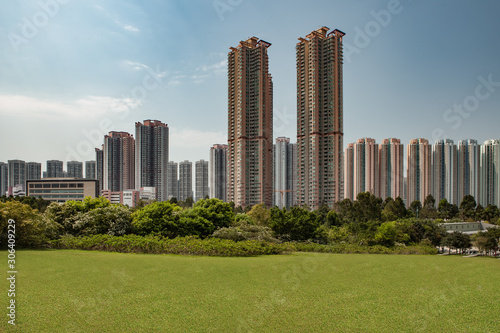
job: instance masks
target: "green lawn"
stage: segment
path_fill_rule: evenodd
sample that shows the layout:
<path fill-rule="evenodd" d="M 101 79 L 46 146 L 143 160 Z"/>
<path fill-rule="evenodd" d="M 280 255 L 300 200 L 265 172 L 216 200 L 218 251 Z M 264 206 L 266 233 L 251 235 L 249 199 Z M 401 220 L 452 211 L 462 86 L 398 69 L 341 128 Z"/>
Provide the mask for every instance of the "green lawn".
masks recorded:
<path fill-rule="evenodd" d="M 7 325 L 7 281 L 3 280 L 2 304 L 5 314 L 1 316 L 0 331 L 37 332 L 296 332 L 500 332 L 500 260 L 489 258 L 465 258 L 453 256 L 437 256 L 302 254 L 241 258 L 197 257 L 111 253 L 68 250 L 47 251 L 17 251 L 17 325 L 15 329 Z M 4 271 L 7 276 L 7 252 L 2 251 Z"/>

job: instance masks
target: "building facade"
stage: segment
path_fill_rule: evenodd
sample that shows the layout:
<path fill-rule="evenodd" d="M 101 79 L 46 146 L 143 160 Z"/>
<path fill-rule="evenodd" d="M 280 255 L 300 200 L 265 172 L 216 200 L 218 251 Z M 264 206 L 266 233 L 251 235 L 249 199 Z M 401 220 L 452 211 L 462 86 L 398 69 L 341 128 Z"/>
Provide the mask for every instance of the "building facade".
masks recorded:
<path fill-rule="evenodd" d="M 32 180 L 26 180 L 26 195 L 28 196 L 41 197 L 46 200 L 60 202 L 65 202 L 69 200 L 82 201 L 88 196 L 94 198 L 99 197 L 98 180 L 92 179 L 55 178 L 44 178 L 46 179 Z"/>
<path fill-rule="evenodd" d="M 86 161 L 85 164 L 85 178 L 90 179 L 97 179 L 97 162 L 95 161 Z"/>
<path fill-rule="evenodd" d="M 103 154 L 103 190 L 109 190 L 115 192 L 135 188 L 135 140 L 131 134 L 126 132 L 119 132 L 113 131 L 104 137 Z"/>
<path fill-rule="evenodd" d="M 432 194 L 436 202 L 436 207 L 442 199 L 446 199 L 450 203 L 459 205 L 458 198 L 458 171 L 457 148 L 453 140 L 447 139 L 437 140 L 432 146 L 432 185 L 433 189 Z"/>
<path fill-rule="evenodd" d="M 9 185 L 9 177 L 8 164 L 4 162 L 0 162 L 0 196 L 6 195 Z"/>
<path fill-rule="evenodd" d="M 35 162 L 30 162 L 26 163 L 26 180 L 32 180 L 41 179 L 42 171 L 41 163 Z"/>
<path fill-rule="evenodd" d="M 179 194 L 178 201 L 184 201 L 188 198 L 193 198 L 192 183 L 192 162 L 186 160 L 179 163 Z"/>
<path fill-rule="evenodd" d="M 395 198 L 399 197 L 405 201 L 404 187 L 404 183 L 403 179 L 404 175 L 404 149 L 399 139 L 390 138 L 388 139 L 384 139 L 380 145 L 379 143 L 379 186 L 380 192 L 379 197 L 384 200 L 388 197 Z"/>
<path fill-rule="evenodd" d="M 476 197 L 476 201 L 484 207 L 491 205 L 495 205 L 500 208 L 500 186 L 499 188 L 500 180 L 500 140 L 487 140 L 481 145 L 480 168 L 480 190 L 479 201 Z"/>
<path fill-rule="evenodd" d="M 57 160 L 48 160 L 46 163 L 46 170 L 45 177 L 48 178 L 60 178 L 64 177 L 63 161 Z"/>
<path fill-rule="evenodd" d="M 162 201 L 168 200 L 168 173 L 169 151 L 169 130 L 168 125 L 156 120 L 146 120 L 142 123 L 136 122 L 135 126 L 136 132 L 135 136 L 136 140 L 135 157 L 136 161 L 135 166 L 135 188 L 148 187 L 155 187 L 157 190 L 157 200 Z"/>
<path fill-rule="evenodd" d="M 272 205 L 272 151 L 273 129 L 273 91 L 272 80 L 268 67 L 268 57 L 267 50 L 271 44 L 253 36 L 245 41 L 241 41 L 237 47 L 232 47 L 228 55 L 228 139 L 227 162 L 227 200 L 234 202 L 236 206 L 244 207 L 262 203 L 269 207 Z"/>
<path fill-rule="evenodd" d="M 104 180 L 103 182 L 104 176 L 103 170 L 104 168 L 104 148 L 102 144 L 101 149 L 96 148 L 95 150 L 96 154 L 96 179 L 99 180 L 99 190 L 101 191 L 103 190 L 103 186 Z"/>
<path fill-rule="evenodd" d="M 67 177 L 74 178 L 83 178 L 83 163 L 78 161 L 68 161 L 67 164 Z"/>
<path fill-rule="evenodd" d="M 209 195 L 209 176 L 208 178 L 209 161 L 200 160 L 195 162 L 195 201 L 202 199 Z"/>
<path fill-rule="evenodd" d="M 210 148 L 209 167 L 209 184 L 210 198 L 216 198 L 221 200 L 225 202 L 227 201 L 226 189 L 227 183 L 227 153 L 228 145 L 220 144 L 215 144 Z"/>
<path fill-rule="evenodd" d="M 169 160 L 168 165 L 168 173 L 167 177 L 168 181 L 167 192 L 167 198 L 169 199 L 174 198 L 178 199 L 179 197 L 179 190 L 178 169 L 178 163 Z"/>
<path fill-rule="evenodd" d="M 345 34 L 341 31 L 336 29 L 328 33 L 329 28 L 323 27 L 310 33 L 304 38 L 300 38 L 296 46 L 297 86 L 297 155 L 298 163 L 297 178 L 297 205 L 306 205 L 314 209 L 319 208 L 323 203 L 331 206 L 344 198 L 343 145 L 343 50 L 342 38 Z"/>
<path fill-rule="evenodd" d="M 296 154 L 296 145 L 290 143 L 290 139 L 285 137 L 277 137 L 274 150 L 274 204 L 280 208 L 286 207 L 288 209 L 295 204 L 295 198 Z"/>
<path fill-rule="evenodd" d="M 458 196 L 457 204 L 458 206 L 466 195 L 472 195 L 477 201 L 479 198 L 480 164 L 480 146 L 476 140 L 467 139 L 459 141 L 457 149 L 457 154 L 458 164 L 457 168 L 458 174 Z"/>
<path fill-rule="evenodd" d="M 19 160 L 9 160 L 8 163 L 8 169 L 9 175 L 8 182 L 8 186 L 13 188 L 14 187 L 20 185 L 24 190 L 25 188 L 26 174 L 26 165 L 25 161 Z"/>
<path fill-rule="evenodd" d="M 423 206 L 426 197 L 432 192 L 431 183 L 432 174 L 431 171 L 431 147 L 427 139 L 416 139 L 410 140 L 410 144 L 407 145 L 407 206 L 409 207 L 413 201 L 420 201 Z"/>

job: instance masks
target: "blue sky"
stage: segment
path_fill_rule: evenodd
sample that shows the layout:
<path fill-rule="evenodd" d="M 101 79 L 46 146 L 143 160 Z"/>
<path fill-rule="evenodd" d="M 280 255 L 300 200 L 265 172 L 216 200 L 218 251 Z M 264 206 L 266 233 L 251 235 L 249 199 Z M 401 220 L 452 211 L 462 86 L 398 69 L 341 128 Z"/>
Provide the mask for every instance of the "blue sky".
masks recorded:
<path fill-rule="evenodd" d="M 269 42 L 270 71 L 274 81 L 274 137 L 287 136 L 296 141 L 296 95 L 295 46 L 297 39 L 322 26 L 345 31 L 344 98 L 344 145 L 363 137 L 373 137 L 379 142 L 384 138 L 395 137 L 407 144 L 410 139 L 421 137 L 431 140 L 440 138 L 485 140 L 500 137 L 500 41 L 498 37 L 500 2 L 495 0 L 469 1 L 461 0 L 409 1 L 256 0 L 128 1 L 39 0 L 4 3 L 0 17 L 0 162 L 17 158 L 41 163 L 51 159 L 86 161 L 96 159 L 93 149 L 102 143 L 102 135 L 111 130 L 134 132 L 134 122 L 157 118 L 170 126 L 170 159 L 174 161 L 208 159 L 209 146 L 225 142 L 227 137 L 227 91 L 226 58 L 230 47 L 251 36 L 256 36 Z"/>

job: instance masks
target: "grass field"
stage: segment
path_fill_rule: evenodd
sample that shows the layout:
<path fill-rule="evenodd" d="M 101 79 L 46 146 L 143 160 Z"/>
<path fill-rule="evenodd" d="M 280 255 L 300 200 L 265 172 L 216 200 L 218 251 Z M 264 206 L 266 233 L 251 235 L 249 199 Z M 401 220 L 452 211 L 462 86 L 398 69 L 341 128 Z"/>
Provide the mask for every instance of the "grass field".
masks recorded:
<path fill-rule="evenodd" d="M 5 332 L 254 332 L 500 332 L 500 260 L 489 258 L 466 258 L 451 256 L 346 255 L 303 253 L 288 255 L 241 258 L 197 257 L 111 253 L 69 250 L 17 251 L 16 309 L 17 315 L 15 328 L 7 324 L 7 281 L 3 280 L 2 304 L 5 314 L 1 316 L 0 331 Z M 6 252 L 2 251 L 3 261 L 7 272 Z"/>

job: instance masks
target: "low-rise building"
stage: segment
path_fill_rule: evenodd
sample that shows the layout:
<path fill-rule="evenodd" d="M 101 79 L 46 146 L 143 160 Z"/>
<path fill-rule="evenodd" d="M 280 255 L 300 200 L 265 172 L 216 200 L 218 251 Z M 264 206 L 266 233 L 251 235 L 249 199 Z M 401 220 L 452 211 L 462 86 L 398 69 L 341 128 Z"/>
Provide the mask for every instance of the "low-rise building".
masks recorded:
<path fill-rule="evenodd" d="M 66 178 L 45 178 L 37 180 L 26 180 L 26 196 L 41 197 L 44 199 L 50 201 L 65 202 L 70 200 L 83 201 L 86 196 L 94 198 L 98 197 L 99 191 L 99 181 L 94 179 Z"/>

